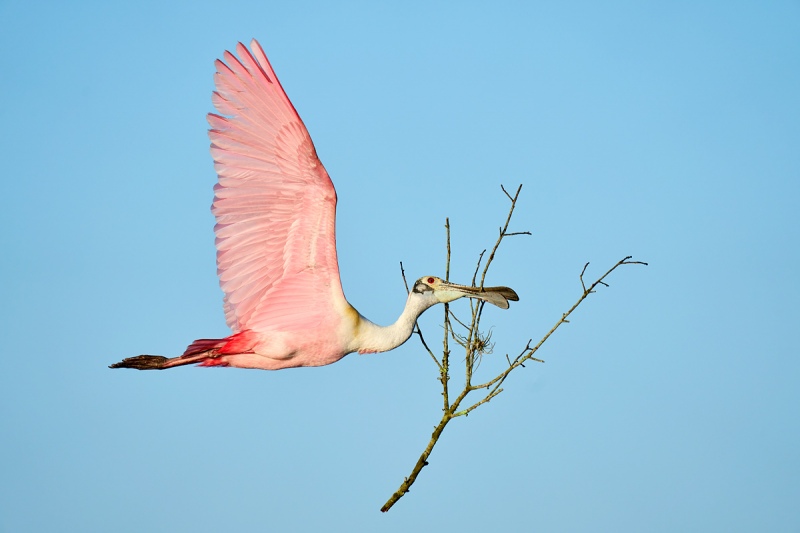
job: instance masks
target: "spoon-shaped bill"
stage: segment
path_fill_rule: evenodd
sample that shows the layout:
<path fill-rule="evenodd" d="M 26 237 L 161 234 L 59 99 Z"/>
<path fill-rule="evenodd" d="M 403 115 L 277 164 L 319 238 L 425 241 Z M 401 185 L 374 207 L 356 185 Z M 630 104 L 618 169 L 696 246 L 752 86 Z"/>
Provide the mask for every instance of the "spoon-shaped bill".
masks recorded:
<path fill-rule="evenodd" d="M 441 287 L 436 290 L 437 296 L 443 302 L 448 302 L 461 297 L 468 297 L 482 300 L 497 306 L 503 309 L 508 309 L 509 305 L 508 301 L 518 301 L 519 297 L 514 290 L 508 287 L 501 286 L 495 287 L 474 287 L 454 284 L 443 282 Z"/>

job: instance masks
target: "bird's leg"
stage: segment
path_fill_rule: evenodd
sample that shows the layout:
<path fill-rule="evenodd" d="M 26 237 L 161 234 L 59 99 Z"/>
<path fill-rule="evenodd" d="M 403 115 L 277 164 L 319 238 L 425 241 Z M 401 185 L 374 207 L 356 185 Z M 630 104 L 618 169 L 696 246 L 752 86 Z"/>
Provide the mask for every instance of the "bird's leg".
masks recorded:
<path fill-rule="evenodd" d="M 209 353 L 204 353 L 188 356 L 182 356 L 171 358 L 154 355 L 142 355 L 131 357 L 124 359 L 120 362 L 110 365 L 109 368 L 131 368 L 141 370 L 165 369 L 178 366 L 199 362 L 209 358 Z"/>

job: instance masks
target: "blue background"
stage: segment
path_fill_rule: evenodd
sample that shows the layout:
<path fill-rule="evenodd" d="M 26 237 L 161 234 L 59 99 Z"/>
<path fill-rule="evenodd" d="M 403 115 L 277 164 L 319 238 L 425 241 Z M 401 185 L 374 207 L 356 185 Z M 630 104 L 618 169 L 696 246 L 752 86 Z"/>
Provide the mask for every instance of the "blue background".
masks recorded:
<path fill-rule="evenodd" d="M 1 355 L 0 362 L 0 531 L 59 531 L 798 531 L 800 527 L 800 360 L 797 350 L 800 170 L 800 4 L 796 2 L 512 2 L 404 3 L 222 2 L 40 2 L 0 1 L 0 149 L 3 158 Z M 508 206 L 500 187 L 525 183 L 513 229 L 534 233 L 505 242 L 487 283 L 512 285 L 522 298 L 507 311 L 487 309 L 484 322 L 497 344 L 480 368 L 485 377 L 495 373 L 532 338 L 539 339 L 580 294 L 578 275 L 586 260 L 593 278 L 629 253 L 651 265 L 620 269 L 538 353 L 547 361 L 513 373 L 499 398 L 450 424 L 413 489 L 386 516 L 377 511 L 410 471 L 441 414 L 436 368 L 414 339 L 392 353 L 349 357 L 330 367 L 273 372 L 188 368 L 146 373 L 105 368 L 122 357 L 144 353 L 178 355 L 194 338 L 227 336 L 215 270 L 210 201 L 215 180 L 206 133 L 215 58 L 252 36 L 260 40 L 308 128 L 339 193 L 338 245 L 344 290 L 352 304 L 375 322 L 388 324 L 400 313 L 405 297 L 398 264 L 403 261 L 409 278 L 444 273 L 444 218 L 450 217 L 453 235 L 453 281 L 468 281 L 480 250 L 491 245 Z M 431 345 L 439 346 L 441 309 L 433 309 L 421 321 Z"/>

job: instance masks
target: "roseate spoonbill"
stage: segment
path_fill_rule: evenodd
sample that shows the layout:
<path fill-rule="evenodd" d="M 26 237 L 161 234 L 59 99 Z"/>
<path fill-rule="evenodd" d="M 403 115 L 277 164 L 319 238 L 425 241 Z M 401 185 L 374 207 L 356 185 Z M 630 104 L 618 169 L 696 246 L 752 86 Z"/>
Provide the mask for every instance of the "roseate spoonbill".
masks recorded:
<path fill-rule="evenodd" d="M 328 365 L 353 352 L 370 353 L 387 351 L 402 345 L 410 336 L 417 318 L 430 306 L 467 296 L 507 309 L 509 300 L 518 301 L 518 296 L 510 287 L 474 287 L 457 285 L 434 276 L 425 276 L 415 281 L 402 314 L 394 324 L 383 328 L 366 319 L 346 301 L 340 281 L 335 242 L 335 212 L 337 197 L 333 184 L 318 157 L 307 129 L 283 89 L 258 41 L 252 40 L 250 50 L 239 42 L 236 56 L 227 51 L 216 63 L 214 106 L 220 114 L 209 113 L 211 151 L 218 176 L 212 208 L 215 219 L 218 274 L 223 292 L 226 321 L 234 334 L 222 339 L 202 339 L 194 341 L 181 356 L 170 358 L 148 354 L 127 358 L 109 368 L 162 369 L 194 363 L 204 366 L 226 366 L 274 370 L 291 367 Z"/>

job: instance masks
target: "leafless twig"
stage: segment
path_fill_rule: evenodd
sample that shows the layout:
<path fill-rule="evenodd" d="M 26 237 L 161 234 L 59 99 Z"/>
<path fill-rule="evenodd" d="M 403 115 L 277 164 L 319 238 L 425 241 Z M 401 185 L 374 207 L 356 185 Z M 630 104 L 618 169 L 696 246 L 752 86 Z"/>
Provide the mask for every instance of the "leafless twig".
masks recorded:
<path fill-rule="evenodd" d="M 410 488 L 423 468 L 428 465 L 428 459 L 447 424 L 455 418 L 468 416 L 472 411 L 489 402 L 504 390 L 501 386 L 512 371 L 531 361 L 543 363 L 544 361 L 533 356 L 561 325 L 569 322 L 568 318 L 599 285 L 608 286 L 605 279 L 622 265 L 648 265 L 644 262 L 631 260 L 632 256 L 625 256 L 587 287 L 584 279 L 589 263 L 585 264 L 579 276 L 582 291 L 578 299 L 556 322 L 537 344 L 531 346 L 532 340 L 528 340 L 525 346 L 513 359 L 506 353 L 508 366 L 493 378 L 478 384 L 472 384 L 472 378 L 484 354 L 490 354 L 492 349 L 491 332 L 485 334 L 480 332 L 480 322 L 484 306 L 482 301 L 470 305 L 471 317 L 469 321 L 461 321 L 451 311 L 449 305 L 445 303 L 443 351 L 441 363 L 429 349 L 417 326 L 416 331 L 423 345 L 437 364 L 443 389 L 443 412 L 439 423 L 435 426 L 429 442 L 414 466 L 409 476 L 405 478 L 398 489 L 381 508 L 382 513 L 388 511 Z M 449 383 L 450 379 L 450 356 L 449 341 L 451 337 L 465 349 L 465 382 L 463 388 L 451 403 Z M 519 235 L 530 235 L 529 231 L 517 232 L 507 232 L 521 189 L 521 184 L 513 196 L 501 185 L 502 190 L 511 203 L 504 225 L 500 228 L 499 235 L 484 265 L 479 286 L 483 287 L 487 273 L 504 238 Z M 449 280 L 451 252 L 449 218 L 445 224 L 447 235 L 447 252 L 446 279 Z M 469 395 L 477 391 L 483 391 L 483 397 L 465 407 L 461 407 Z M 472 280 L 475 287 L 485 250 L 479 256 Z M 462 335 L 452 331 L 451 318 L 466 329 L 466 334 Z"/>

